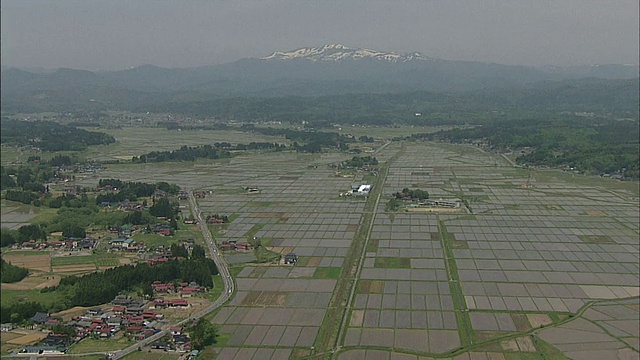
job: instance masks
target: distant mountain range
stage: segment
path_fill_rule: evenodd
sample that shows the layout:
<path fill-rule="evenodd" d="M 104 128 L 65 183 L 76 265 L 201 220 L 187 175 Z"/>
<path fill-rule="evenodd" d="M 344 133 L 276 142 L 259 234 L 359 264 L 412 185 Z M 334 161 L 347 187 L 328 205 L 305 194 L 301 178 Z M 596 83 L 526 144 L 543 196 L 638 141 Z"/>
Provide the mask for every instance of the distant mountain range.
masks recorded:
<path fill-rule="evenodd" d="M 2 111 L 9 112 L 77 107 L 100 106 L 110 109 L 149 105 L 159 102 L 186 102 L 241 97 L 320 96 L 353 93 L 395 93 L 411 91 L 458 92 L 505 89 L 529 89 L 541 82 L 574 80 L 584 78 L 617 79 L 638 79 L 638 66 L 618 65 L 585 66 L 564 68 L 556 67 L 540 68 L 436 59 L 417 53 L 397 53 L 349 47 L 341 44 L 330 44 L 319 47 L 311 47 L 288 51 L 278 51 L 261 58 L 248 58 L 225 64 L 183 69 L 170 69 L 147 65 L 120 71 L 91 72 L 82 70 L 60 69 L 53 71 L 29 71 L 12 68 L 3 68 L 1 78 Z"/>

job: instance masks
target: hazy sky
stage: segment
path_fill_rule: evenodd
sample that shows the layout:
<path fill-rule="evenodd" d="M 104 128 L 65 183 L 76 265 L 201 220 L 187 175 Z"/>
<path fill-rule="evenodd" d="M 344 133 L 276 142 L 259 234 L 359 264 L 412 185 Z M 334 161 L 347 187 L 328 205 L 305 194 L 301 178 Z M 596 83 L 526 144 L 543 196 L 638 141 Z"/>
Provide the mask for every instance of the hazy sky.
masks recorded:
<path fill-rule="evenodd" d="M 157 0 L 109 1 L 87 0 L 1 0 L 1 60 L 3 66 L 90 69 L 118 69 L 146 64 L 168 67 L 187 67 L 228 62 L 241 58 L 265 56 L 276 50 L 287 50 L 330 43 L 337 43 L 386 51 L 407 52 L 418 51 L 428 56 L 446 59 L 533 65 L 567 65 L 617 63 L 639 64 L 639 1 L 635 0 L 391 0 L 384 1 L 366 0 L 183 0 L 179 1 Z"/>

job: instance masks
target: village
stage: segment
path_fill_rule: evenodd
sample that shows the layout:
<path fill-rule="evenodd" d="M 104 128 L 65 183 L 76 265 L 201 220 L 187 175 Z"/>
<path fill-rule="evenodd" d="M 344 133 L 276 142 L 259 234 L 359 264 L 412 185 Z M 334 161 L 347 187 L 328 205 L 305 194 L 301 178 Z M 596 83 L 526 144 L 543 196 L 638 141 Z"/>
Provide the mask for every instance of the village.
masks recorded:
<path fill-rule="evenodd" d="M 173 319 L 186 317 L 191 313 L 203 307 L 203 301 L 190 301 L 192 297 L 204 294 L 209 290 L 194 282 L 166 283 L 156 281 L 151 284 L 154 296 L 150 299 L 137 298 L 127 295 L 118 295 L 109 304 L 87 308 L 82 314 L 73 316 L 55 316 L 49 313 L 37 312 L 30 320 L 30 324 L 27 329 L 39 335 L 40 340 L 33 345 L 26 346 L 19 350 L 20 354 L 31 355 L 56 355 L 65 354 L 69 348 L 87 338 L 106 341 L 116 339 L 124 339 L 132 343 L 146 338 L 162 330 L 170 330 L 170 335 L 152 343 L 150 347 L 157 350 L 181 352 L 191 352 L 192 348 L 189 333 L 181 326 L 170 326 Z M 1 332 L 10 332 L 15 330 L 16 326 L 12 324 L 2 324 Z"/>

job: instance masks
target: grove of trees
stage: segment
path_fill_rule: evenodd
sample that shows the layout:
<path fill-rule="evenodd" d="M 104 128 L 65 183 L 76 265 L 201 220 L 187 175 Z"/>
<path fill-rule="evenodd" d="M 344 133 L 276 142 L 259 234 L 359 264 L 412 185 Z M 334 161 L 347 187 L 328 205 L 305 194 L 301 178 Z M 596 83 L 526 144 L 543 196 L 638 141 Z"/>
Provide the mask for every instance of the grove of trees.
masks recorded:
<path fill-rule="evenodd" d="M 2 283 L 14 283 L 19 281 L 25 278 L 29 273 L 28 269 L 12 265 L 12 264 L 7 262 L 3 259 L 0 259 L 1 263 L 0 275 Z"/>
<path fill-rule="evenodd" d="M 115 138 L 109 135 L 103 133 L 86 131 L 78 128 L 49 121 L 28 121 L 14 120 L 2 118 L 2 132 L 0 135 L 0 143 L 18 146 L 31 146 L 36 147 L 44 151 L 77 151 L 84 150 L 91 145 L 109 144 L 115 142 Z M 60 140 L 65 138 L 65 142 Z"/>

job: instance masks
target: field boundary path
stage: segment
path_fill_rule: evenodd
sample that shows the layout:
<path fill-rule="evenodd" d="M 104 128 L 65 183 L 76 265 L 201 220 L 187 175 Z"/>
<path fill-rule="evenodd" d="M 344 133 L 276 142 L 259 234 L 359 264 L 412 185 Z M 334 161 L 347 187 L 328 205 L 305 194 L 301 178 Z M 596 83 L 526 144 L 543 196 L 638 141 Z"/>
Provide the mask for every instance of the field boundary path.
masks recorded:
<path fill-rule="evenodd" d="M 374 220 L 376 215 L 383 188 L 390 165 L 404 152 L 404 144 L 380 169 L 379 175 L 374 184 L 364 209 L 361 222 L 350 249 L 345 259 L 340 277 L 332 296 L 327 312 L 320 329 L 314 348 L 317 352 L 308 358 L 332 358 L 338 353 L 345 328 L 348 323 L 349 309 L 355 293 L 356 287 Z M 387 141 L 384 147 L 392 143 Z"/>

